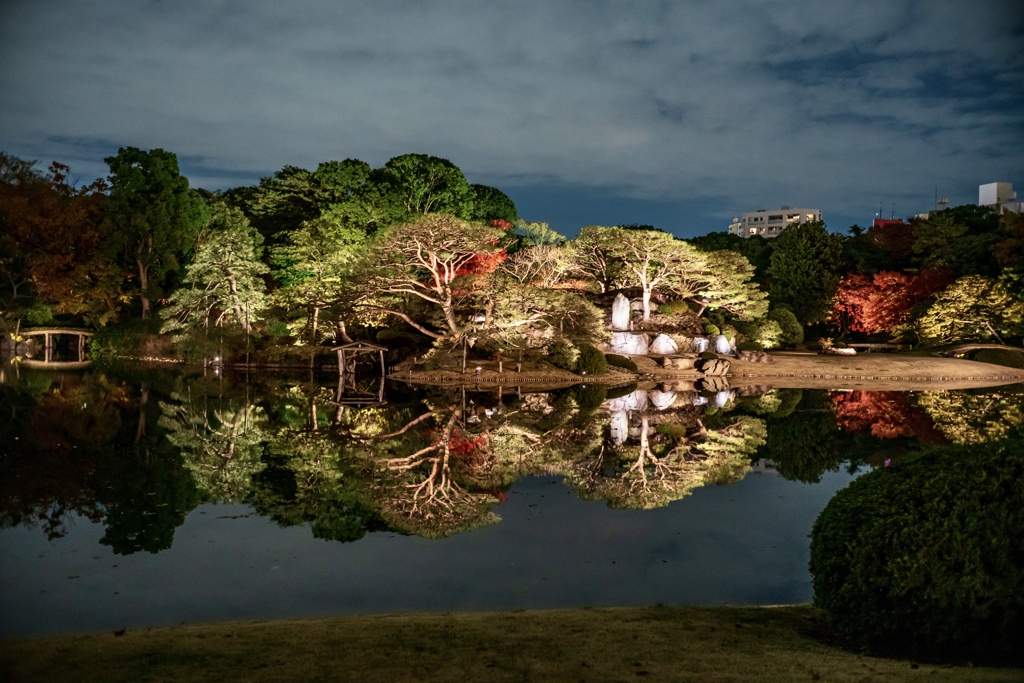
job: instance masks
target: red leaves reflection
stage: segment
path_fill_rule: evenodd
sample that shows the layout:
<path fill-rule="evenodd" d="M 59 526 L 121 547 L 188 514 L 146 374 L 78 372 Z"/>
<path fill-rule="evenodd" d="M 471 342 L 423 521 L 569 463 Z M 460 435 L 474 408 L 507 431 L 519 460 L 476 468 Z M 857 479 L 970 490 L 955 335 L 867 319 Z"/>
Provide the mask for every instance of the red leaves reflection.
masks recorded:
<path fill-rule="evenodd" d="M 836 392 L 830 395 L 839 428 L 844 431 L 851 432 L 869 430 L 874 437 L 881 439 L 889 439 L 901 437 L 912 437 L 928 443 L 940 443 L 946 440 L 942 433 L 935 428 L 932 419 L 922 410 L 911 403 L 906 393 L 891 391 L 885 392 L 854 391 L 850 392 Z"/>

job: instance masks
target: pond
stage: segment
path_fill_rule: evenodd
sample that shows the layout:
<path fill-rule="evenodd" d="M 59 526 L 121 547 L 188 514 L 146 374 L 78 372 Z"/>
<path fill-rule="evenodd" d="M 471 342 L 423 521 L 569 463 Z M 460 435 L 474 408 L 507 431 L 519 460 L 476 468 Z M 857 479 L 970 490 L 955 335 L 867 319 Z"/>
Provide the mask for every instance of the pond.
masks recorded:
<path fill-rule="evenodd" d="M 698 393 L 686 386 L 580 386 L 544 392 L 522 387 L 484 390 L 425 388 L 367 378 L 340 388 L 336 378 L 228 375 L 106 368 L 79 372 L 7 371 L 0 395 L 0 636 L 131 628 L 199 621 L 350 614 L 651 604 L 772 604 L 809 602 L 813 596 L 807 564 L 810 526 L 833 494 L 867 469 L 890 466 L 936 443 L 980 443 L 1020 430 L 1024 417 L 1021 385 L 957 392 L 853 392 L 767 388 Z"/>

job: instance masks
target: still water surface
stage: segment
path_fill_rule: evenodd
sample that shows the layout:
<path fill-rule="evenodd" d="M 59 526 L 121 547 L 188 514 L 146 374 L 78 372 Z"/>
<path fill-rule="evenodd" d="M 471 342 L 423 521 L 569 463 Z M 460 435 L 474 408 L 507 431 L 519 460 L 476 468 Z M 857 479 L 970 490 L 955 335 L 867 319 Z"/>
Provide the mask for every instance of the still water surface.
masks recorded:
<path fill-rule="evenodd" d="M 0 636 L 125 628 L 199 621 L 367 613 L 651 604 L 769 604 L 807 602 L 813 597 L 807 564 L 810 526 L 833 494 L 866 468 L 890 466 L 929 443 L 976 442 L 1021 426 L 1021 387 L 961 392 L 884 393 L 781 390 L 702 394 L 675 387 L 577 388 L 553 392 L 424 390 L 396 384 L 379 391 L 373 379 L 339 393 L 332 379 L 226 378 L 107 370 L 73 374 L 23 372 L 3 385 L 2 482 L 0 493 Z"/>

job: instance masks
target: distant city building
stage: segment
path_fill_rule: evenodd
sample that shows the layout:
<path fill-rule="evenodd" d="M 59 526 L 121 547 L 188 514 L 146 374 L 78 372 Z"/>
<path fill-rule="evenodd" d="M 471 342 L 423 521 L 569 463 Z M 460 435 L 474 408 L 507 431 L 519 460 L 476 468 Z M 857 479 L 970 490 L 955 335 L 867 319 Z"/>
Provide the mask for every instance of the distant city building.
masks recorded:
<path fill-rule="evenodd" d="M 880 228 L 892 225 L 906 225 L 906 222 L 902 219 L 884 219 L 875 217 L 873 220 L 872 227 Z"/>
<path fill-rule="evenodd" d="M 783 229 L 793 224 L 799 224 L 821 220 L 821 210 L 810 208 L 796 208 L 783 205 L 780 209 L 766 210 L 762 209 L 756 211 L 743 213 L 741 218 L 734 218 L 729 227 L 730 234 L 736 234 L 743 238 L 747 238 L 756 235 L 768 238 L 773 238 L 779 235 Z"/>
<path fill-rule="evenodd" d="M 1022 202 L 1018 200 L 1011 182 L 994 182 L 979 186 L 979 196 L 978 205 L 993 209 L 996 213 L 1001 214 L 1010 211 L 1018 213 L 1022 212 Z"/>

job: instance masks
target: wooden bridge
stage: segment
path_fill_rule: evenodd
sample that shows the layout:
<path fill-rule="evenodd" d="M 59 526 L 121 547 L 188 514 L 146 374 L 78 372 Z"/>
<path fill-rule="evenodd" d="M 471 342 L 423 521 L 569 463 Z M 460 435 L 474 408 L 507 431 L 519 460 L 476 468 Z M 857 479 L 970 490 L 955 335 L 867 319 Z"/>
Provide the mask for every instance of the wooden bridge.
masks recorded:
<path fill-rule="evenodd" d="M 20 335 L 25 338 L 34 337 L 43 337 L 43 359 L 23 359 L 22 364 L 28 367 L 33 367 L 59 369 L 70 369 L 86 367 L 90 362 L 86 357 L 86 338 L 93 336 L 92 332 L 78 329 L 62 328 L 35 328 L 21 331 Z M 76 360 L 60 361 L 53 360 L 55 343 L 55 338 L 62 335 L 77 336 L 77 356 Z"/>

